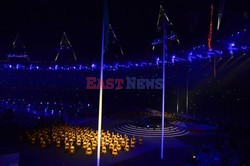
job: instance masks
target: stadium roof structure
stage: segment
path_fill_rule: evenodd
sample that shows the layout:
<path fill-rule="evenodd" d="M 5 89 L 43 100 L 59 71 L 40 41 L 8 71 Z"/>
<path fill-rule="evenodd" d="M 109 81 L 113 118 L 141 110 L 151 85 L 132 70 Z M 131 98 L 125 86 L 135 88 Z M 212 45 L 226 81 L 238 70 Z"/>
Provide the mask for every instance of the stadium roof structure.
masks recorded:
<path fill-rule="evenodd" d="M 16 59 L 15 60 L 19 59 L 20 61 L 20 59 L 23 60 L 29 60 L 29 56 L 27 55 L 26 48 L 22 39 L 19 33 L 17 33 L 17 34 L 14 41 L 12 45 L 12 49 L 10 54 L 7 55 L 8 60 L 12 59 L 12 60 Z"/>
<path fill-rule="evenodd" d="M 60 48 L 56 56 L 55 61 L 56 62 L 61 62 L 65 63 L 70 62 L 76 62 L 77 60 L 76 55 L 70 42 L 66 34 L 66 32 L 63 32 L 63 34 L 62 38 L 60 42 Z"/>

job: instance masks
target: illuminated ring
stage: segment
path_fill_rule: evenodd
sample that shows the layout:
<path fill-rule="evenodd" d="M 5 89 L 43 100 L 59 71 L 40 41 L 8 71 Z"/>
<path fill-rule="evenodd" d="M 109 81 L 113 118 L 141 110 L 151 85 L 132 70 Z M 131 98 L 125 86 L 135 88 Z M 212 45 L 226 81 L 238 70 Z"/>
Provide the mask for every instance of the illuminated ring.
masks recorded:
<path fill-rule="evenodd" d="M 144 128 L 129 124 L 127 124 L 119 126 L 114 129 L 115 131 L 120 133 L 122 134 L 126 134 L 132 136 L 150 137 L 161 137 L 161 128 Z M 186 130 L 186 128 L 181 127 L 172 125 L 174 126 L 169 126 L 164 128 L 164 137 L 176 137 L 183 136 L 189 133 L 190 132 Z"/>

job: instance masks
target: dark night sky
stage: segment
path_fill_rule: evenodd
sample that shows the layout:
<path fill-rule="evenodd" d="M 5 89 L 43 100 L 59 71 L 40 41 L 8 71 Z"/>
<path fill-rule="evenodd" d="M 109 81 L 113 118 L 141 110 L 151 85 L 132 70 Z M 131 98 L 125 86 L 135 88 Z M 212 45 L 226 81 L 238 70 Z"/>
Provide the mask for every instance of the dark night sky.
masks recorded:
<path fill-rule="evenodd" d="M 39 59 L 44 60 L 55 56 L 63 31 L 66 31 L 78 57 L 94 60 L 98 58 L 99 54 L 101 37 L 102 1 L 76 1 L 70 0 L 66 1 L 60 0 L 9 0 L 5 2 L 0 1 L 0 18 L 1 22 L 0 29 L 0 56 L 6 55 L 11 48 L 11 44 L 17 32 L 19 32 L 24 41 L 31 59 Z M 128 58 L 140 56 L 141 57 L 146 56 L 149 51 L 151 42 L 154 37 L 156 22 L 159 8 L 160 0 L 152 0 L 148 1 L 138 0 L 109 0 L 109 9 L 110 21 Z M 187 46 L 206 40 L 208 29 L 209 17 L 209 0 L 169 0 L 163 4 L 166 9 L 167 13 L 174 24 L 174 28 L 182 42 L 182 45 Z M 222 21 L 222 29 L 226 32 L 231 32 L 240 28 L 249 20 L 243 13 L 249 11 L 249 7 L 247 0 L 226 0 L 226 4 L 224 13 L 224 17 Z M 233 28 L 237 25 L 237 28 Z"/>

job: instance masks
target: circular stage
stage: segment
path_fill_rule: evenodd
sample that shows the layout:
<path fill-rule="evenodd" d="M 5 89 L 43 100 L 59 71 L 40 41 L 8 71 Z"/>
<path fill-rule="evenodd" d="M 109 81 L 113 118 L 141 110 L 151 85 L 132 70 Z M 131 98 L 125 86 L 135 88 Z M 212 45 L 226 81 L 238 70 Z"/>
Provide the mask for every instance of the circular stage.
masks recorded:
<path fill-rule="evenodd" d="M 115 131 L 120 133 L 129 135 L 133 136 L 150 137 L 161 137 L 161 128 L 155 128 L 139 127 L 135 125 L 129 124 L 126 124 L 119 126 L 114 129 Z M 189 133 L 185 127 L 175 125 L 171 125 L 167 127 L 165 127 L 164 133 L 164 137 L 174 137 L 183 136 Z"/>

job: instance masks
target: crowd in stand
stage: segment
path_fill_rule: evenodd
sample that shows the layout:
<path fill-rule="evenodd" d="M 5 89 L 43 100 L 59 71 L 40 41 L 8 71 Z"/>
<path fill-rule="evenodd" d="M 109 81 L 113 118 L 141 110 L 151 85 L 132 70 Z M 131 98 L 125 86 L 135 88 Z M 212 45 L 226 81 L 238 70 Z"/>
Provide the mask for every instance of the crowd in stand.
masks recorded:
<path fill-rule="evenodd" d="M 203 144 L 200 146 L 194 148 L 197 148 L 197 156 L 193 156 L 193 157 L 199 165 L 207 166 L 214 165 L 248 165 L 250 164 L 249 159 L 250 155 L 249 148 L 250 148 L 249 139 L 241 139 L 229 138 L 229 137 L 218 141 L 214 141 L 214 143 Z"/>

